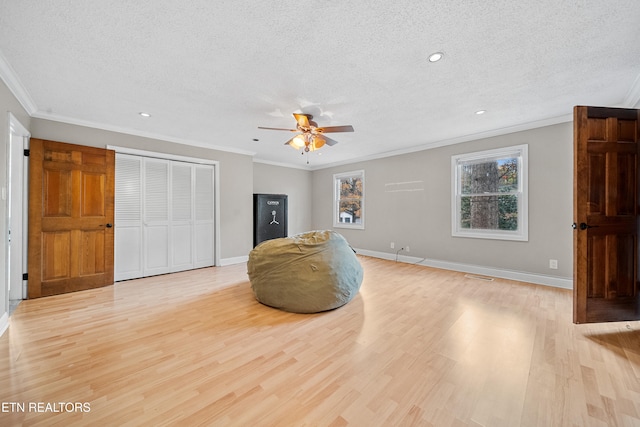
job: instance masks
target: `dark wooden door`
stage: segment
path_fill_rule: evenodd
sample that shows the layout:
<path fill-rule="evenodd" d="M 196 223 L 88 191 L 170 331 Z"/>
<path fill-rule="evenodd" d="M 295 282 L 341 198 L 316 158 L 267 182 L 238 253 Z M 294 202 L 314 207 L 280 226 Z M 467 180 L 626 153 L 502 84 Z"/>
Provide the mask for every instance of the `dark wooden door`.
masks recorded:
<path fill-rule="evenodd" d="M 113 284 L 114 234 L 113 228 L 114 210 L 114 185 L 115 151 L 36 139 L 31 139 L 29 169 L 29 206 L 28 297 L 34 298 L 88 289 Z"/>
<path fill-rule="evenodd" d="M 640 303 L 637 266 L 638 262 L 638 149 L 640 130 L 640 110 L 577 106 L 574 112 L 574 323 L 634 320 L 640 319 Z"/>

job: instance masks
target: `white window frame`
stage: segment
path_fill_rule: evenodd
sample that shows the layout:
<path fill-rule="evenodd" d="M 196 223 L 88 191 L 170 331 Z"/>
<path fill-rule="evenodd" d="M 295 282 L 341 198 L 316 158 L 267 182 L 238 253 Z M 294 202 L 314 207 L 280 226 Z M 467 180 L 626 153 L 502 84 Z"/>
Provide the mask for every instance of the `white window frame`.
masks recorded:
<path fill-rule="evenodd" d="M 452 156 L 451 160 L 452 182 L 452 236 L 461 237 L 522 241 L 528 241 L 528 144 L 520 145 Z M 468 229 L 460 227 L 461 194 L 462 190 L 460 176 L 461 168 L 464 163 L 484 159 L 501 158 L 514 156 L 518 157 L 518 187 L 517 191 L 518 209 L 518 224 L 516 230 L 500 230 Z"/>
<path fill-rule="evenodd" d="M 365 229 L 365 175 L 364 170 L 358 170 L 356 171 L 346 172 L 333 175 L 333 191 L 334 195 L 333 200 L 333 226 L 336 228 Z M 361 208 L 360 222 L 358 223 L 353 222 L 349 223 L 339 221 L 340 217 L 339 207 L 340 197 L 340 191 L 339 189 L 341 180 L 345 178 L 349 178 L 351 177 L 356 177 L 361 179 L 362 185 Z"/>

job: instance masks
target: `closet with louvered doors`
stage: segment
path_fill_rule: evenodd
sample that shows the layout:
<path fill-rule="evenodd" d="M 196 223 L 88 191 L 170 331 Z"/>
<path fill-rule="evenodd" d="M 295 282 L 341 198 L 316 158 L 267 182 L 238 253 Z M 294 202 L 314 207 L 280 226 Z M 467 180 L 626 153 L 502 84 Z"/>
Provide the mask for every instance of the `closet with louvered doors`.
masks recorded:
<path fill-rule="evenodd" d="M 124 280 L 186 270 L 214 265 L 214 165 L 201 164 L 116 153 L 115 228 L 115 281 Z"/>

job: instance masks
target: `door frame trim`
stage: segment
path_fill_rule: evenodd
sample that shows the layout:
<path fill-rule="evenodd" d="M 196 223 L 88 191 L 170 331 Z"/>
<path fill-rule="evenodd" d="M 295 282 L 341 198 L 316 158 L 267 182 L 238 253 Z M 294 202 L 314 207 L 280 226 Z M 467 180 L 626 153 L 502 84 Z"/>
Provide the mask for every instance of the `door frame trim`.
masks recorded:
<path fill-rule="evenodd" d="M 23 149 L 28 148 L 31 134 L 27 129 L 17 118 L 17 117 L 9 111 L 7 115 L 8 131 L 8 139 L 6 149 L 5 169 L 6 173 L 5 182 L 5 229 L 7 233 L 10 228 L 10 221 L 9 202 L 11 198 L 11 185 L 12 179 L 11 174 L 12 134 L 19 136 L 23 138 Z M 23 244 L 22 267 L 23 271 L 27 261 L 27 256 L 25 252 L 28 248 L 27 220 L 28 192 L 27 186 L 24 184 L 28 182 L 28 161 L 23 161 L 23 203 L 20 209 L 22 218 L 22 234 L 21 238 Z M 4 310 L 8 315 L 10 297 L 9 293 L 10 281 L 9 273 L 11 260 L 8 238 L 4 239 L 5 259 L 4 258 L 5 266 L 4 279 L 5 283 L 4 290 L 6 297 Z M 26 298 L 23 280 L 22 287 L 22 298 Z M 2 325 L 0 325 L 0 331 L 2 331 Z M 26 143 L 24 138 L 27 138 Z"/>

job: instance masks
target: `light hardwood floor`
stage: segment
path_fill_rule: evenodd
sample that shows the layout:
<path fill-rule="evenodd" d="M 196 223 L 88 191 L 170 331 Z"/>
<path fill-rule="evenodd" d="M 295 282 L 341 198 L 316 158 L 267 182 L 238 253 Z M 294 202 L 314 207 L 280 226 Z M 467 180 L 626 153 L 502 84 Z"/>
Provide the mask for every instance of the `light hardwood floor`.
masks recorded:
<path fill-rule="evenodd" d="M 467 278 L 465 274 L 359 256 L 366 274 L 361 291 L 351 303 L 333 311 L 310 315 L 287 313 L 259 304 L 253 297 L 244 264 L 213 268 L 118 283 L 110 287 L 22 302 L 14 313 L 9 330 L 0 338 L 0 425 L 80 425 L 325 426 L 640 426 L 640 322 L 572 325 L 572 295 L 570 291 L 499 279 L 489 281 Z M 89 412 L 50 412 L 66 408 L 58 402 L 85 403 Z"/>

